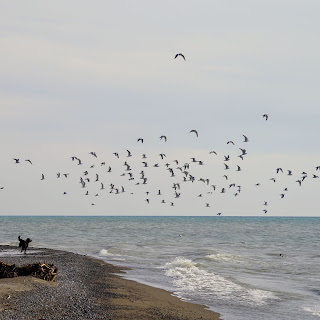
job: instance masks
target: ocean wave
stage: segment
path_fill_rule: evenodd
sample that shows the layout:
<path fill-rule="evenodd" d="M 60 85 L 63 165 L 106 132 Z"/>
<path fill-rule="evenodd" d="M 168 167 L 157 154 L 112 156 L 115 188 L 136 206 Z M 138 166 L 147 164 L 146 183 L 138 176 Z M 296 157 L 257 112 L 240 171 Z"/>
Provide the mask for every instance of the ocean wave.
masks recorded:
<path fill-rule="evenodd" d="M 181 257 L 177 257 L 171 262 L 165 264 L 165 275 L 173 279 L 173 283 L 177 288 L 176 294 L 182 298 L 194 293 L 203 297 L 210 296 L 215 296 L 223 299 L 232 300 L 236 300 L 240 302 L 250 303 L 256 305 L 261 305 L 267 303 L 268 300 L 273 299 L 278 299 L 276 295 L 272 292 L 258 289 L 247 288 L 245 285 L 239 284 L 232 280 L 222 276 L 205 270 L 201 268 L 201 265 L 197 264 L 191 260 Z"/>
<path fill-rule="evenodd" d="M 316 306 L 303 307 L 303 310 L 307 312 L 312 314 L 312 315 L 320 317 L 320 306 L 318 305 L 314 305 Z"/>
<path fill-rule="evenodd" d="M 114 260 L 125 261 L 125 259 L 120 257 L 122 256 L 121 255 L 113 253 L 112 253 L 106 249 L 101 249 L 99 253 L 99 256 L 102 257 L 108 257 L 113 259 Z"/>
<path fill-rule="evenodd" d="M 242 257 L 230 254 L 216 253 L 214 254 L 210 254 L 205 256 L 206 259 L 211 260 L 217 261 L 230 262 L 243 262 L 244 260 Z"/>

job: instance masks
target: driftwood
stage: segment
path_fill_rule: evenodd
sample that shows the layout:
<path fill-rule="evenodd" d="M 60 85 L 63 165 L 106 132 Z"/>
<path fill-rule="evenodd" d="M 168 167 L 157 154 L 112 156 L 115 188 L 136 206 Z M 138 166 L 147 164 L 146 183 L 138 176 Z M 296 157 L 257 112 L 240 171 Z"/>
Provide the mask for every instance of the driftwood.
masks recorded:
<path fill-rule="evenodd" d="M 25 265 L 20 267 L 17 267 L 14 263 L 13 265 L 5 264 L 4 262 L 0 261 L 0 278 L 11 278 L 20 276 L 24 276 L 31 275 L 38 278 L 49 281 L 54 281 L 55 278 L 57 273 L 57 267 L 56 267 L 52 264 L 38 263 Z"/>

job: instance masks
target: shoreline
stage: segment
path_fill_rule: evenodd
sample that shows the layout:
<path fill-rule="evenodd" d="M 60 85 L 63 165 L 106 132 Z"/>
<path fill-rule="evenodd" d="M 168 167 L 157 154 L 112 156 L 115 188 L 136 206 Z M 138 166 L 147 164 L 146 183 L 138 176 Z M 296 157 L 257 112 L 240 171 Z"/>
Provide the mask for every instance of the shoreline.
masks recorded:
<path fill-rule="evenodd" d="M 26 255 L 20 253 L 16 246 L 0 246 L 0 260 L 6 263 L 20 265 L 39 262 L 53 263 L 59 268 L 55 282 L 49 282 L 28 276 L 8 279 L 0 279 L 0 319 L 49 319 L 53 320 L 70 319 L 143 319 L 147 320 L 158 319 L 189 320 L 202 319 L 221 320 L 220 315 L 209 309 L 205 306 L 184 301 L 175 296 L 171 292 L 143 284 L 121 277 L 121 273 L 125 273 L 126 268 L 113 265 L 92 257 L 69 252 L 44 248 L 30 248 Z M 8 255 L 2 254 L 8 251 Z"/>

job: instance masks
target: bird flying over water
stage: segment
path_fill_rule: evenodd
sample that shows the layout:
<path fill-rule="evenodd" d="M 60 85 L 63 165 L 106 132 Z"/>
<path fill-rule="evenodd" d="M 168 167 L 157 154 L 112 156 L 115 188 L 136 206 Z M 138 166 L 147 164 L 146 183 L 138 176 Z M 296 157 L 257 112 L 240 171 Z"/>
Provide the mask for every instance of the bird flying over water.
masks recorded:
<path fill-rule="evenodd" d="M 268 119 L 268 114 L 263 114 L 262 117 L 265 118 L 266 122 Z"/>
<path fill-rule="evenodd" d="M 189 132 L 191 133 L 195 133 L 198 138 L 198 133 L 196 129 L 195 131 L 194 129 Z"/>
<path fill-rule="evenodd" d="M 167 140 L 167 137 L 165 135 L 161 135 L 160 138 L 160 140 L 164 139 L 166 143 Z"/>
<path fill-rule="evenodd" d="M 179 53 L 175 55 L 174 59 L 175 59 L 179 56 L 181 56 L 186 62 L 185 56 L 181 53 Z"/>

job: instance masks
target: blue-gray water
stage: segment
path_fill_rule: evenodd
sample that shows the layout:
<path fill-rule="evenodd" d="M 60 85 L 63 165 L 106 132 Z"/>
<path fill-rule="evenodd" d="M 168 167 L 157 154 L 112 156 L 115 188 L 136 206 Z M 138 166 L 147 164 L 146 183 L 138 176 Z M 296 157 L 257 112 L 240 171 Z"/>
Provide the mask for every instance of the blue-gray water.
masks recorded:
<path fill-rule="evenodd" d="M 127 277 L 150 285 L 170 290 L 183 299 L 207 305 L 214 310 L 221 313 L 224 320 L 243 319 L 320 319 L 320 313 L 320 238 L 320 218 L 229 217 L 0 217 L 0 244 L 17 245 L 18 234 L 23 238 L 30 237 L 34 241 L 30 244 L 37 247 L 47 247 L 65 250 L 97 257 L 111 263 L 131 267 Z"/>

